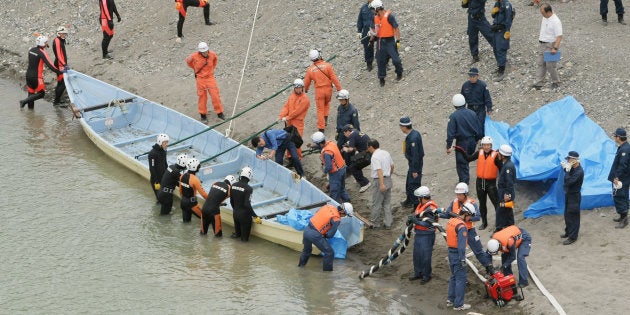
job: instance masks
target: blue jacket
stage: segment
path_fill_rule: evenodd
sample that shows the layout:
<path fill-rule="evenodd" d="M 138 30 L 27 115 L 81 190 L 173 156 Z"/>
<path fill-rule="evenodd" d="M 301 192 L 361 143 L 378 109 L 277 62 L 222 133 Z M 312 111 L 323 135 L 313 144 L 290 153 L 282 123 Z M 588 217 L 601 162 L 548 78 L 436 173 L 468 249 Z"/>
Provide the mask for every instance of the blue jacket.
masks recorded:
<path fill-rule="evenodd" d="M 362 132 L 355 130 L 353 130 L 350 135 L 348 141 L 348 146 L 351 147 L 355 148 L 356 151 L 359 152 L 367 151 L 367 144 L 370 139 L 367 135 Z"/>
<path fill-rule="evenodd" d="M 509 0 L 503 0 L 495 2 L 494 7 L 499 7 L 499 12 L 492 15 L 493 19 L 493 25 L 503 25 L 505 31 L 510 31 L 512 23 L 512 6 Z"/>
<path fill-rule="evenodd" d="M 273 150 L 277 150 L 278 148 L 286 138 L 288 134 L 284 130 L 278 129 L 271 129 L 264 132 L 260 135 L 265 142 L 265 147 L 256 147 L 256 154 L 258 155 L 262 154 L 264 148 Z"/>
<path fill-rule="evenodd" d="M 497 184 L 497 188 L 498 196 L 501 203 L 504 199 L 505 194 L 511 195 L 511 200 L 515 200 L 515 191 L 514 187 L 516 178 L 516 171 L 515 166 L 511 160 L 512 159 L 508 159 L 500 170 L 498 179 Z"/>
<path fill-rule="evenodd" d="M 366 36 L 369 29 L 374 27 L 374 13 L 369 7 L 367 3 L 364 3 L 361 7 L 358 15 L 357 24 L 357 32 L 362 33 L 362 36 Z"/>
<path fill-rule="evenodd" d="M 462 141 L 472 139 L 475 141 L 479 140 L 483 135 L 480 123 L 475 112 L 462 106 L 456 109 L 449 117 L 447 128 L 447 132 L 446 147 L 449 148 L 453 145 L 453 140 Z"/>
<path fill-rule="evenodd" d="M 571 170 L 565 174 L 564 181 L 564 186 L 563 186 L 565 194 L 571 194 L 575 193 L 579 194 L 581 191 L 582 183 L 583 185 L 584 173 L 583 169 L 581 165 L 575 168 L 571 168 Z"/>
<path fill-rule="evenodd" d="M 480 109 L 484 109 L 484 111 L 492 111 L 492 100 L 489 91 L 485 82 L 479 79 L 474 85 L 469 81 L 467 81 L 463 84 L 461 89 L 461 93 L 465 98 L 468 108 L 472 106 L 479 108 L 476 112 Z"/>
<path fill-rule="evenodd" d="M 343 127 L 347 124 L 352 124 L 356 130 L 360 130 L 360 125 L 358 117 L 358 112 L 356 108 L 352 104 L 348 102 L 347 106 L 339 105 L 337 111 L 337 126 L 336 128 L 338 133 L 342 133 Z"/>
<path fill-rule="evenodd" d="M 422 173 L 424 152 L 422 138 L 420 133 L 416 130 L 412 129 L 407 135 L 405 139 L 405 157 L 408 161 L 409 169 L 413 172 Z"/>
<path fill-rule="evenodd" d="M 484 15 L 485 11 L 485 8 L 486 0 L 469 0 L 468 5 L 468 10 L 467 12 L 472 15 L 477 15 L 479 14 Z"/>
<path fill-rule="evenodd" d="M 626 183 L 630 182 L 630 144 L 627 142 L 625 142 L 619 146 L 616 152 L 615 156 L 608 178 L 608 180 L 612 182 L 614 178 L 618 178 L 621 182 Z"/>

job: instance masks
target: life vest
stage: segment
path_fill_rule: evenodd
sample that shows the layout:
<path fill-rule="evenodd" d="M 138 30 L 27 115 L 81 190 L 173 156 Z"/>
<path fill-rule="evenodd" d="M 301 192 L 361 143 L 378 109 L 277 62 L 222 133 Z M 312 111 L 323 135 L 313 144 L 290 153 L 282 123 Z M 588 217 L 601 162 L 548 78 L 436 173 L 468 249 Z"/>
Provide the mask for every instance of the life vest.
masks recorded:
<path fill-rule="evenodd" d="M 457 214 L 460 214 L 461 207 L 458 199 L 456 199 L 453 201 L 452 212 L 453 212 Z M 474 222 L 470 221 L 466 221 L 464 222 L 468 230 L 474 228 Z M 474 199 L 468 198 L 467 200 L 462 203 L 463 204 L 467 202 L 469 202 L 473 204 L 475 203 Z"/>
<path fill-rule="evenodd" d="M 332 161 L 332 166 L 331 173 L 334 173 L 345 166 L 345 162 L 336 144 L 331 141 L 327 141 L 321 152 L 320 157 L 323 165 L 325 163 L 324 154 L 328 153 L 333 156 Z"/>
<path fill-rule="evenodd" d="M 492 238 L 497 240 L 501 244 L 500 251 L 505 252 L 509 252 L 509 248 L 513 245 L 517 248 L 519 247 L 522 241 L 522 233 L 520 229 L 515 225 L 511 225 L 493 234 Z"/>
<path fill-rule="evenodd" d="M 476 173 L 478 178 L 490 180 L 496 179 L 498 174 L 498 169 L 495 162 L 498 152 L 493 150 L 486 158 L 484 151 L 480 149 L 479 153 Z"/>
<path fill-rule="evenodd" d="M 186 173 L 181 176 L 180 180 L 181 190 L 181 194 L 182 198 L 190 198 L 195 196 L 195 192 L 193 187 L 190 184 L 190 177 L 195 175 L 191 175 L 191 173 Z"/>
<path fill-rule="evenodd" d="M 341 220 L 337 207 L 328 204 L 320 208 L 310 220 L 310 224 L 311 224 L 313 228 L 323 235 L 325 235 L 330 229 L 332 225 L 331 220 L 336 222 Z"/>
<path fill-rule="evenodd" d="M 437 204 L 432 200 L 431 200 L 425 204 L 419 204 L 415 211 L 414 212 L 414 216 L 418 217 L 422 217 L 422 213 L 428 208 L 434 209 L 437 208 Z M 421 225 L 416 224 L 414 227 L 415 229 L 420 230 L 429 231 L 433 229 L 434 230 L 433 228 L 429 228 Z"/>
<path fill-rule="evenodd" d="M 394 37 L 394 30 L 393 26 L 389 23 L 388 18 L 391 12 L 390 10 L 386 10 L 383 16 L 381 17 L 377 14 L 374 16 L 374 20 L 375 30 L 377 34 L 376 37 L 381 38 Z"/>
<path fill-rule="evenodd" d="M 449 248 L 453 248 L 457 249 L 458 247 L 457 232 L 457 227 L 461 225 L 465 225 L 465 223 L 462 219 L 455 217 L 450 219 L 447 223 L 446 230 L 446 239 L 447 245 Z M 466 233 L 468 232 L 463 232 Z"/>

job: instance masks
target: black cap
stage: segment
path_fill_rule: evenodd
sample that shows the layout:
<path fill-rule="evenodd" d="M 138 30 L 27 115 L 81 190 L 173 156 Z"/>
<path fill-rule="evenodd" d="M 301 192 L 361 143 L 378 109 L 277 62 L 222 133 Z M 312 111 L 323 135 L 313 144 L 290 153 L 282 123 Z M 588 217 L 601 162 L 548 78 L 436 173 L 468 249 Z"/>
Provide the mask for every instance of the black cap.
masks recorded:
<path fill-rule="evenodd" d="M 621 128 L 617 128 L 615 132 L 614 131 L 613 136 L 623 137 L 627 137 L 627 134 L 625 129 L 620 127 Z"/>
<path fill-rule="evenodd" d="M 354 128 L 352 124 L 346 124 L 342 129 L 342 131 L 350 131 L 354 130 Z"/>
<path fill-rule="evenodd" d="M 579 155 L 578 152 L 574 151 L 570 151 L 566 157 L 564 158 L 567 160 L 569 160 L 571 158 L 575 159 L 579 159 Z"/>
<path fill-rule="evenodd" d="M 404 116 L 400 118 L 399 122 L 400 126 L 409 126 L 413 124 L 408 116 Z"/>
<path fill-rule="evenodd" d="M 472 69 L 471 67 L 468 73 L 469 76 L 474 76 L 479 75 L 479 71 L 476 67 L 472 67 Z"/>

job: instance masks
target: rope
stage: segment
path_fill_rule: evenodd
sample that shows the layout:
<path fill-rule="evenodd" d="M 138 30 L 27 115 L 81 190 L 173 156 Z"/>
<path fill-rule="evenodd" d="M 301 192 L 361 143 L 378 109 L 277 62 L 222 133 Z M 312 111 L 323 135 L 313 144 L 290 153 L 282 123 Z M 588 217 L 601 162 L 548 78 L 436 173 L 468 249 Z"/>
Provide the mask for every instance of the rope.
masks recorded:
<path fill-rule="evenodd" d="M 413 228 L 414 223 L 408 223 L 404 231 L 396 240 L 394 244 L 385 257 L 384 257 L 376 264 L 372 266 L 367 270 L 363 271 L 359 276 L 360 279 L 370 276 L 384 266 L 389 264 L 396 258 L 402 254 L 405 250 L 409 242 Z M 402 247 L 399 246 L 402 244 Z"/>
<path fill-rule="evenodd" d="M 212 160 L 236 148 L 242 145 L 253 138 L 257 136 L 261 133 L 269 129 L 275 125 L 279 123 L 279 121 L 275 121 L 271 124 L 270 124 L 263 129 L 257 132 L 245 139 L 233 146 L 215 155 L 201 161 L 200 163 L 204 163 Z"/>

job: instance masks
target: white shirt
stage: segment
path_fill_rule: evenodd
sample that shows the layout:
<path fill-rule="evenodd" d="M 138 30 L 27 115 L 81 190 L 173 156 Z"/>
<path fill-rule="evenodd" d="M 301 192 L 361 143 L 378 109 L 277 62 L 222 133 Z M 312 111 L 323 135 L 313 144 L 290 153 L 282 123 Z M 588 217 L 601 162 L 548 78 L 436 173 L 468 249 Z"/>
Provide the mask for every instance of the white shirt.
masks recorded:
<path fill-rule="evenodd" d="M 389 152 L 385 151 L 381 149 L 376 149 L 373 153 L 371 157 L 371 178 L 375 179 L 379 178 L 378 174 L 378 170 L 381 169 L 385 178 L 391 176 L 391 166 L 393 165 L 393 161 Z"/>
<path fill-rule="evenodd" d="M 539 37 L 539 41 L 549 43 L 555 42 L 557 37 L 563 35 L 562 24 L 560 20 L 555 13 L 548 18 L 543 17 L 542 19 Z"/>

